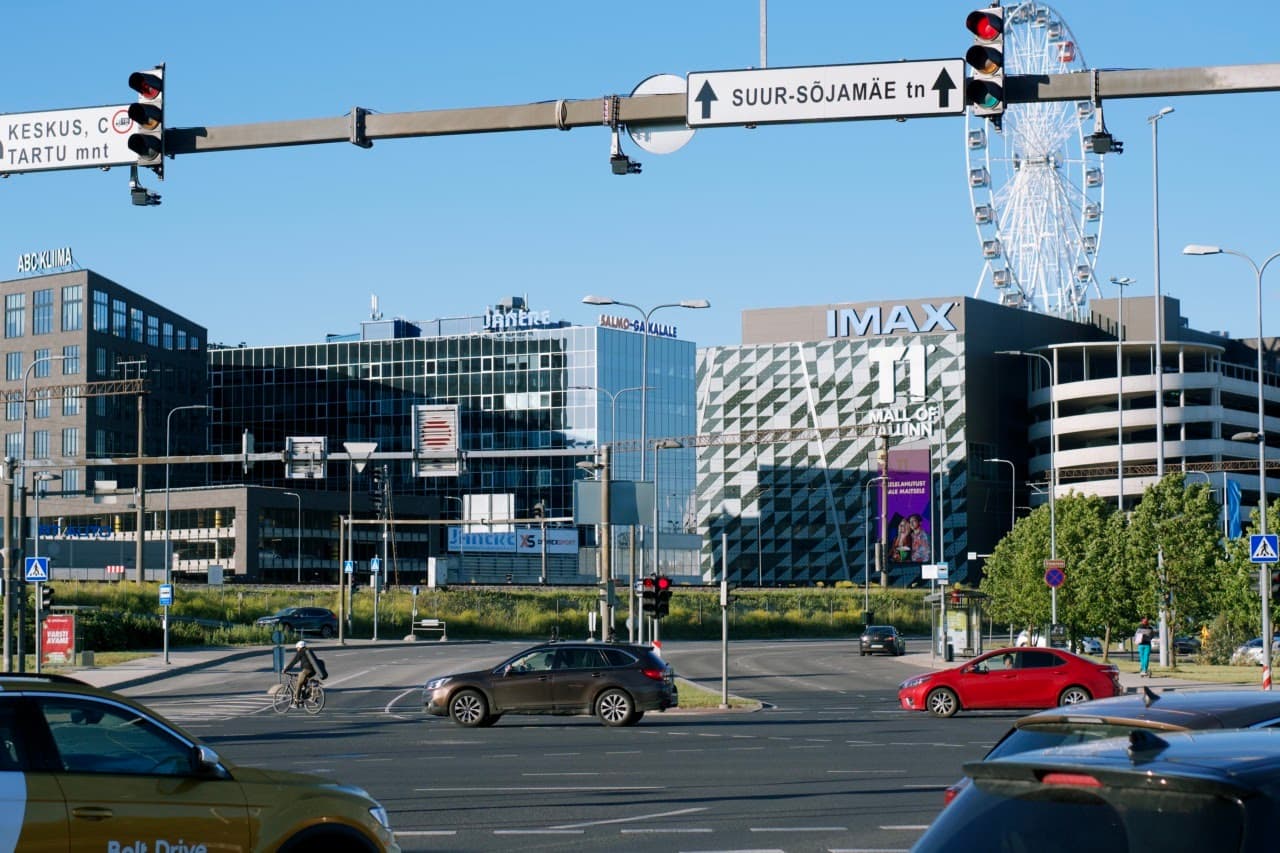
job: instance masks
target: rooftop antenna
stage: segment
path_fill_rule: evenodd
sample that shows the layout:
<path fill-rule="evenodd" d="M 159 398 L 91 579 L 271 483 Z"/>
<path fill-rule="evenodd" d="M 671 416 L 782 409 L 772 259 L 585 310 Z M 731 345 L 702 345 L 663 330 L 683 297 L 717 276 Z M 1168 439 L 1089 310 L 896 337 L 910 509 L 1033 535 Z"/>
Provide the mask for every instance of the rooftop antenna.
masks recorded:
<path fill-rule="evenodd" d="M 382 319 L 382 315 L 379 309 L 379 302 L 377 294 L 371 294 L 371 319 L 376 321 Z"/>

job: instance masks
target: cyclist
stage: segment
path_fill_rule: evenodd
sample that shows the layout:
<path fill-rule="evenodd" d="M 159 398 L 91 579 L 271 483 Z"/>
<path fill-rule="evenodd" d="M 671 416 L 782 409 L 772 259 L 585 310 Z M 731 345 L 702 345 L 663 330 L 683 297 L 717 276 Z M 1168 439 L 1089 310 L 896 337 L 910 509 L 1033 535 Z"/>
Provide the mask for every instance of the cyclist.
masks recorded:
<path fill-rule="evenodd" d="M 295 646 L 295 655 L 283 671 L 290 672 L 294 666 L 299 666 L 299 672 L 294 686 L 293 707 L 301 707 L 306 686 L 318 673 L 322 679 L 328 676 L 323 663 L 305 641 L 300 639 Z"/>

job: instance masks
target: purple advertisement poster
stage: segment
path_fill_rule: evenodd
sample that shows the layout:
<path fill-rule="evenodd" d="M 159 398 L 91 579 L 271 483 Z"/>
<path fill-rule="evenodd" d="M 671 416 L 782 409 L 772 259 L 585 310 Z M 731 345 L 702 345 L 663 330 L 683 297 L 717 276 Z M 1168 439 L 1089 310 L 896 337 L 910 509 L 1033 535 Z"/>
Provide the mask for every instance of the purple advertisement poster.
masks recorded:
<path fill-rule="evenodd" d="M 931 505 L 932 490 L 931 477 L 931 449 L 926 441 L 889 449 L 887 456 L 887 504 L 886 513 L 889 562 L 894 565 L 933 563 Z"/>

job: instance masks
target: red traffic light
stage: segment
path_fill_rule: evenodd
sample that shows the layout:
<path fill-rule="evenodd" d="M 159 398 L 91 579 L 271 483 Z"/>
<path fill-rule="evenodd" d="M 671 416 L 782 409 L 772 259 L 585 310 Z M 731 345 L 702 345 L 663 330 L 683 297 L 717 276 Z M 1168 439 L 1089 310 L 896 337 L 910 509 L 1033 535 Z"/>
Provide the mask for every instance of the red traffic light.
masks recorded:
<path fill-rule="evenodd" d="M 652 591 L 655 586 L 655 582 L 654 578 L 650 577 L 646 577 L 642 579 L 642 586 L 645 591 Z"/>
<path fill-rule="evenodd" d="M 966 17 L 966 27 L 980 40 L 990 42 L 999 39 L 1003 32 L 1003 21 L 1001 15 L 980 11 L 973 11 Z"/>
<path fill-rule="evenodd" d="M 665 576 L 659 576 L 656 581 L 658 590 L 661 591 L 667 591 L 671 586 L 671 580 Z"/>
<path fill-rule="evenodd" d="M 138 71 L 131 73 L 128 79 L 128 86 L 139 94 L 143 99 L 154 100 L 163 93 L 163 81 L 161 76 L 154 73 Z"/>

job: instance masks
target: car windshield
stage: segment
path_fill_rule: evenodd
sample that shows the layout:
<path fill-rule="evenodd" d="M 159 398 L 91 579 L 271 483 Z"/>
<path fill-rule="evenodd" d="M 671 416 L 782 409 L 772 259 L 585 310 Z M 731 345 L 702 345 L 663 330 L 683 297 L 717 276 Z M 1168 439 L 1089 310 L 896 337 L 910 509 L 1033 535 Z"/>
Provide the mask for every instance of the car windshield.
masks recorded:
<path fill-rule="evenodd" d="M 1079 743 L 1120 736 L 1127 736 L 1130 731 L 1141 726 L 1070 722 L 1029 725 L 1015 728 L 988 753 L 985 760 L 1026 752 L 1031 750 Z"/>
<path fill-rule="evenodd" d="M 1015 783 L 981 780 L 968 787 L 941 815 L 913 850 L 917 853 L 960 850 L 981 850 L 993 853 L 1074 853 L 1082 849 L 1095 853 L 1126 853 L 1153 850 L 1238 850 L 1243 832 L 1243 805 L 1211 794 L 1160 792 L 1145 788 L 1087 787 Z"/>

